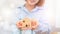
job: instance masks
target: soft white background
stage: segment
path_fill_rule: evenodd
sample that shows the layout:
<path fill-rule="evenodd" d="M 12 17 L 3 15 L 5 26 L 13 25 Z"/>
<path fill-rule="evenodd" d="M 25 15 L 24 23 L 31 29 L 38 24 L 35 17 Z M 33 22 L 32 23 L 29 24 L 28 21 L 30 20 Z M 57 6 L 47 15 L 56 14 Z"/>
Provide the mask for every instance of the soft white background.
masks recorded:
<path fill-rule="evenodd" d="M 23 5 L 24 4 L 24 0 L 0 0 L 0 32 L 2 27 L 3 29 L 8 30 L 10 27 L 9 22 L 10 24 L 11 18 L 11 17 L 13 13 L 12 14 L 13 9 L 19 5 Z M 53 27 L 60 28 L 60 1 L 58 0 L 46 0 L 45 3 L 45 7 L 48 7 L 47 11 L 49 12 L 46 12 L 46 14 L 49 18 L 49 24 Z"/>

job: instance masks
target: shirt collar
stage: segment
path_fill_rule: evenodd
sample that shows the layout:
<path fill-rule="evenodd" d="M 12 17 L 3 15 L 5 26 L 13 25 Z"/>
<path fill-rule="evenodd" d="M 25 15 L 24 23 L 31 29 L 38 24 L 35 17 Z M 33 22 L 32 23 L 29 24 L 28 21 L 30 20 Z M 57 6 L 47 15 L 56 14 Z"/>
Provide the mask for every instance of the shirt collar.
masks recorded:
<path fill-rule="evenodd" d="M 37 6 L 32 10 L 31 11 L 33 12 L 29 12 L 29 11 L 25 6 L 25 5 L 18 7 L 20 8 L 26 12 L 31 13 L 36 12 L 43 9 L 43 7 L 39 7 Z"/>

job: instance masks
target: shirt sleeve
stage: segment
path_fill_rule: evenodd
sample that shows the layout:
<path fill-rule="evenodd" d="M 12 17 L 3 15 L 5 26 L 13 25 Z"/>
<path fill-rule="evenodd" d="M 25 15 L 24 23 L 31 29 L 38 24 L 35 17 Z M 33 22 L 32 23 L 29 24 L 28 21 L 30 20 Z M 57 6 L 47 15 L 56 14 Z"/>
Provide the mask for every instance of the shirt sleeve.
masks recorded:
<path fill-rule="evenodd" d="M 17 28 L 16 23 L 18 21 L 22 19 L 23 19 L 24 15 L 25 14 L 21 11 L 22 10 L 18 8 L 16 9 L 15 9 L 13 13 L 14 13 L 13 18 L 12 30 L 12 34 L 20 34 L 20 30 Z"/>
<path fill-rule="evenodd" d="M 43 10 L 43 14 L 40 14 L 39 23 L 39 25 L 36 31 L 41 31 L 44 32 L 52 30 L 51 29 L 50 24 L 49 26 L 48 15 L 47 17 L 44 11 Z"/>
<path fill-rule="evenodd" d="M 42 32 L 49 31 L 51 29 L 49 23 L 48 25 L 49 22 L 47 18 L 48 17 L 42 17 L 39 22 L 40 22 L 40 30 L 42 30 Z"/>

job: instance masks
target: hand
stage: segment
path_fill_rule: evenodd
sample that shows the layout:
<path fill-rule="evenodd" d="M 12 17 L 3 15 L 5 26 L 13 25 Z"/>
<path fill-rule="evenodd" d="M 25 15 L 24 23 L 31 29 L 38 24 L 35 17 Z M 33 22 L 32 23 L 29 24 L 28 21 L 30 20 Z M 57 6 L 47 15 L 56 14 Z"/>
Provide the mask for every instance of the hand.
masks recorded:
<path fill-rule="evenodd" d="M 17 23 L 16 24 L 19 29 L 23 28 L 22 27 L 22 21 L 17 21 Z"/>
<path fill-rule="evenodd" d="M 31 29 L 30 23 L 31 25 L 31 20 L 29 18 L 25 18 L 17 22 L 17 24 L 16 24 L 18 28 L 24 30 Z"/>
<path fill-rule="evenodd" d="M 31 22 L 32 30 L 35 30 L 38 26 L 38 22 L 36 20 L 32 20 Z"/>

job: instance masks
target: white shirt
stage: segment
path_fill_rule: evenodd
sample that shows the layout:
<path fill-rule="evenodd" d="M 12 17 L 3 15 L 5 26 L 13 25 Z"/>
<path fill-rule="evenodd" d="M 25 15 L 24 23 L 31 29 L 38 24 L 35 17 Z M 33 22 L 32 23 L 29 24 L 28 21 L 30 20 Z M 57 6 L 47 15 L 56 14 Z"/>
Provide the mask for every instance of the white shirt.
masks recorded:
<path fill-rule="evenodd" d="M 39 24 L 39 27 L 35 30 L 34 29 L 34 34 L 35 34 L 35 31 L 39 31 L 40 30 L 43 32 L 47 31 L 51 28 L 49 26 L 47 17 L 45 16 L 45 12 L 43 8 L 41 7 L 36 7 L 32 10 L 31 11 L 33 12 L 29 12 L 29 10 L 26 10 L 28 9 L 23 6 L 21 6 L 17 8 L 16 13 L 14 11 L 15 15 L 13 15 L 17 18 L 13 21 L 14 23 L 14 24 L 12 28 L 13 28 L 13 34 L 20 34 L 20 30 L 16 27 L 16 23 L 17 21 L 22 19 L 27 16 L 27 17 L 32 18 L 36 18 L 34 19 L 38 20 Z M 31 30 L 26 30 L 28 31 L 22 31 L 22 34 L 31 34 Z M 23 33 L 24 32 L 26 33 Z"/>

